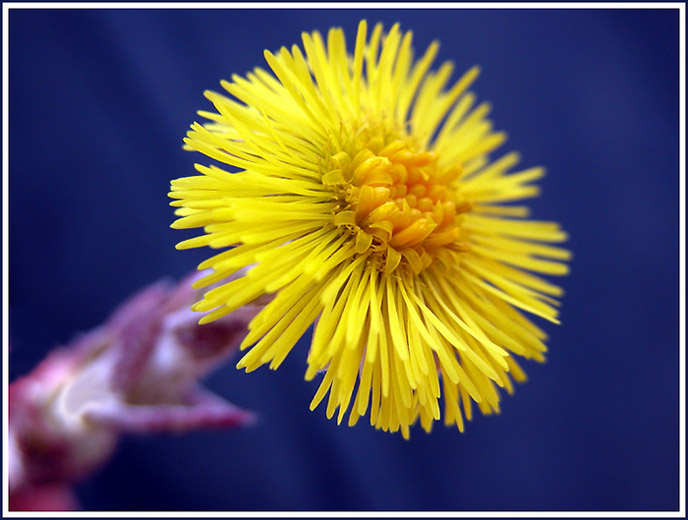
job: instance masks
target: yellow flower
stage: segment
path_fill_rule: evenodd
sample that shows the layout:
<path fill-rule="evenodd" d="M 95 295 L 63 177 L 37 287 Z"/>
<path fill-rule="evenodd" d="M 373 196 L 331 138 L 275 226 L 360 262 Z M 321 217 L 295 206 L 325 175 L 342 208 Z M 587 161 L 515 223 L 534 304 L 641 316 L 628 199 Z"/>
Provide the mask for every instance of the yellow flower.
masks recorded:
<path fill-rule="evenodd" d="M 543 361 L 545 333 L 519 311 L 524 311 L 556 323 L 559 288 L 528 271 L 554 275 L 566 274 L 569 251 L 549 244 L 565 241 L 566 235 L 556 223 L 527 220 L 528 208 L 503 204 L 537 195 L 541 167 L 510 173 L 519 157 L 513 152 L 491 162 L 488 155 L 505 141 L 505 133 L 493 131 L 488 104 L 475 105 L 475 96 L 467 90 L 480 71 L 474 67 L 447 89 L 453 68 L 450 62 L 431 72 L 438 45 L 435 41 L 420 59 L 414 60 L 410 32 L 403 33 L 396 24 L 385 36 L 379 23 L 368 38 L 366 21 L 359 24 L 353 55 L 348 54 L 342 29 L 330 29 L 326 43 L 319 32 L 302 34 L 304 52 L 297 46 L 264 55 L 271 72 L 260 68 L 221 84 L 232 97 L 206 91 L 217 112 L 199 112 L 210 123 L 193 124 L 185 141 L 187 147 L 234 168 L 232 173 L 215 166 L 195 166 L 202 175 L 173 180 L 171 196 L 179 218 L 173 228 L 203 227 L 205 234 L 177 244 L 179 249 L 203 246 L 225 250 L 200 264 L 199 269 L 213 269 L 196 287 L 219 283 L 242 268 L 252 265 L 245 275 L 209 290 L 193 309 L 210 312 L 200 322 L 212 321 L 266 294 L 275 296 L 253 320 L 241 349 L 251 348 L 237 366 L 249 372 L 268 362 L 273 370 L 280 365 L 299 338 L 315 323 L 312 344 L 307 359 L 306 380 L 325 372 L 310 409 L 314 409 L 329 391 L 328 419 L 338 410 L 338 423 L 350 408 L 349 426 L 369 412 L 371 426 L 409 436 L 409 428 L 418 418 L 427 432 L 440 416 L 440 399 L 443 395 L 444 423 L 464 428 L 463 417 L 472 418 L 471 400 L 486 414 L 499 411 L 499 386 L 513 392 L 510 376 L 519 381 L 526 379 L 513 355 Z"/>

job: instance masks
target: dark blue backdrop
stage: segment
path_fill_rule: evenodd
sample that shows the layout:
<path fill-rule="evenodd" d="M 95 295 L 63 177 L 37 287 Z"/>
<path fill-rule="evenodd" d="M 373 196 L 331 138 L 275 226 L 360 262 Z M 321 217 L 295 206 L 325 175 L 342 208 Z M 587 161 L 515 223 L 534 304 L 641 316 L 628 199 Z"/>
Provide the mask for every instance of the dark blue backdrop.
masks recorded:
<path fill-rule="evenodd" d="M 501 417 L 477 417 L 462 435 L 439 424 L 430 436 L 414 428 L 411 442 L 373 430 L 362 422 L 352 430 L 325 419 L 324 409 L 307 411 L 317 383 L 304 383 L 306 337 L 277 373 L 266 369 L 247 375 L 228 366 L 208 381 L 213 390 L 260 414 L 260 422 L 251 429 L 173 437 L 128 438 L 108 467 L 78 489 L 84 506 L 92 509 L 285 510 L 599 510 L 676 509 L 678 505 L 678 16 L 677 10 L 411 10 L 407 11 L 271 10 L 11 10 L 10 15 L 10 331 L 12 342 L 11 378 L 27 372 L 52 346 L 100 323 L 115 305 L 145 284 L 164 276 L 181 277 L 209 253 L 173 249 L 184 233 L 169 229 L 173 216 L 166 195 L 170 179 L 190 174 L 201 157 L 181 150 L 181 140 L 198 109 L 209 109 L 203 89 L 220 89 L 219 80 L 263 64 L 262 51 L 298 42 L 301 31 L 341 25 L 352 39 L 360 17 L 414 29 L 416 50 L 422 50 L 436 37 L 442 44 L 438 62 L 454 59 L 458 73 L 477 63 L 484 68 L 475 88 L 480 98 L 492 101 L 495 126 L 510 133 L 507 149 L 521 150 L 525 166 L 541 164 L 548 168 L 543 196 L 532 203 L 535 218 L 560 221 L 571 234 L 572 274 L 561 282 L 566 289 L 561 328 L 544 324 L 551 337 L 547 364 L 525 363 L 530 381 L 504 400 Z"/>

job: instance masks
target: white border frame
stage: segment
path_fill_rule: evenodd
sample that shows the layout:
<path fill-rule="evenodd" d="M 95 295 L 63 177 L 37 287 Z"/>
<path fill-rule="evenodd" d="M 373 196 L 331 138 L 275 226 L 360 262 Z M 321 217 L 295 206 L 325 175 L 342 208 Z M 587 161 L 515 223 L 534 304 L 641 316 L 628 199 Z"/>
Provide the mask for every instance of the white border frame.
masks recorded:
<path fill-rule="evenodd" d="M 684 3 L 661 2 L 642 2 L 624 3 L 602 2 L 537 3 L 533 2 L 459 3 L 438 2 L 414 3 L 371 3 L 351 2 L 327 3 L 255 3 L 247 2 L 227 3 L 199 2 L 145 3 L 123 2 L 85 3 L 69 2 L 57 4 L 46 2 L 11 2 L 2 4 L 2 61 L 3 65 L 2 106 L 3 113 L 2 130 L 2 380 L 2 449 L 2 515 L 8 518 L 94 518 L 187 518 L 191 517 L 210 518 L 240 517 L 245 518 L 340 518 L 357 517 L 382 518 L 602 518 L 686 518 L 686 253 L 686 7 Z M 387 512 L 364 511 L 360 512 L 297 511 L 293 512 L 248 512 L 244 511 L 202 512 L 185 511 L 171 512 L 108 512 L 86 511 L 56 512 L 9 512 L 8 455 L 9 317 L 9 260 L 8 256 L 9 230 L 9 9 L 56 9 L 247 9 L 337 9 L 346 8 L 369 9 L 673 9 L 679 10 L 679 507 L 678 511 L 600 511 L 492 512 L 488 511 L 448 512 L 397 511 Z"/>

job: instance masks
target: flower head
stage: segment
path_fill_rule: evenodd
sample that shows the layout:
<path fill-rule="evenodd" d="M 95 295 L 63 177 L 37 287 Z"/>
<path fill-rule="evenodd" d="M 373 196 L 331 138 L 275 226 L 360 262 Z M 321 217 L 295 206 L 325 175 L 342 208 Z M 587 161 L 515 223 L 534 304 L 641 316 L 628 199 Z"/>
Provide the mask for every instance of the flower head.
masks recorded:
<path fill-rule="evenodd" d="M 215 165 L 195 167 L 202 175 L 174 180 L 170 195 L 179 217 L 173 228 L 203 227 L 205 234 L 180 243 L 178 249 L 203 246 L 224 250 L 198 266 L 214 271 L 196 284 L 197 288 L 219 282 L 245 266 L 252 265 L 245 276 L 208 291 L 193 309 L 208 312 L 200 321 L 210 322 L 267 293 L 275 296 L 253 320 L 241 349 L 251 348 L 237 365 L 251 372 L 265 363 L 276 369 L 308 328 L 315 323 L 306 376 L 308 380 L 325 371 L 311 409 L 329 392 L 328 418 L 337 411 L 340 422 L 348 409 L 350 426 L 366 413 L 375 427 L 409 435 L 409 427 L 419 418 L 427 432 L 440 416 L 439 397 L 444 396 L 444 421 L 463 430 L 463 417 L 472 418 L 471 400 L 486 414 L 499 410 L 498 386 L 512 392 L 511 378 L 525 379 L 513 355 L 543 361 L 545 334 L 520 311 L 525 311 L 556 323 L 559 288 L 530 272 L 559 275 L 567 273 L 568 251 L 552 245 L 567 238 L 556 223 L 527 220 L 528 208 L 504 204 L 539 194 L 532 182 L 544 175 L 541 167 L 510 173 L 519 157 L 513 152 L 491 162 L 488 155 L 505 141 L 505 134 L 493 131 L 486 103 L 475 106 L 475 96 L 467 90 L 479 73 L 474 67 L 448 88 L 453 69 L 450 62 L 430 71 L 439 44 L 433 43 L 419 60 L 414 60 L 410 32 L 402 33 L 396 24 L 386 35 L 378 24 L 368 37 L 365 20 L 359 24 L 353 55 L 348 54 L 342 29 L 330 29 L 326 43 L 319 32 L 303 33 L 303 45 L 264 54 L 271 72 L 260 68 L 221 84 L 231 97 L 206 91 L 217 112 L 200 112 L 210 123 L 193 125 L 185 141 L 188 147 L 232 167 L 232 173 Z"/>

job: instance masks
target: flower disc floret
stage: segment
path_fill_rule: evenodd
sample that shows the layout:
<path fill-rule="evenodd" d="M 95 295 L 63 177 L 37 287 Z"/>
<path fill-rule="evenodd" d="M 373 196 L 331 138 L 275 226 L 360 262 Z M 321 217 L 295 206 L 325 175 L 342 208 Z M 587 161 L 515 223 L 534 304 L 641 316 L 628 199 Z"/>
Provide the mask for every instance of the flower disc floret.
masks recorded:
<path fill-rule="evenodd" d="M 426 268 L 439 256 L 443 248 L 450 248 L 458 251 L 470 249 L 468 243 L 461 240 L 461 214 L 471 208 L 471 202 L 462 200 L 454 183 L 461 174 L 461 167 L 457 165 L 442 169 L 438 165 L 437 153 L 430 151 L 415 152 L 410 144 L 401 139 L 395 139 L 386 144 L 382 138 L 372 138 L 351 155 L 341 150 L 327 162 L 332 169 L 323 174 L 322 181 L 324 186 L 332 187 L 336 199 L 339 203 L 333 221 L 335 226 L 346 228 L 355 240 L 355 251 L 360 254 L 373 254 L 380 258 L 378 264 L 385 274 L 391 274 L 401 265 L 412 269 L 417 273 Z"/>

